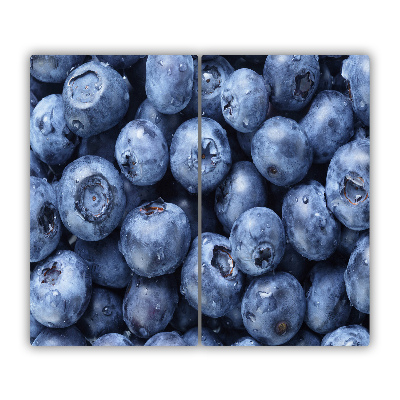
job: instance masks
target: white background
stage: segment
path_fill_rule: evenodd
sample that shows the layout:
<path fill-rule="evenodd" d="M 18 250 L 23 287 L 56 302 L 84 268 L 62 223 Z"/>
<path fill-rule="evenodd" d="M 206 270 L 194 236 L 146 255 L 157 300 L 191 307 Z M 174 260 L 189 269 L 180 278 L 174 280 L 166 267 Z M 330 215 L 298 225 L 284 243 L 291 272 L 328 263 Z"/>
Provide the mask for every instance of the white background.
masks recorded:
<path fill-rule="evenodd" d="M 397 12 L 386 6 L 387 2 L 313 1 L 260 2 L 250 1 L 199 1 L 190 6 L 188 1 L 161 1 L 120 3 L 95 1 L 60 2 L 48 1 L 15 2 L 2 7 L 0 80 L 1 140 L 1 209 L 0 321 L 1 397 L 8 400 L 23 396 L 30 399 L 48 398 L 137 399 L 235 398 L 240 399 L 351 399 L 396 397 L 398 381 L 400 292 L 399 259 L 399 132 L 400 79 Z M 29 246 L 29 193 L 28 186 L 29 150 L 29 55 L 46 54 L 150 54 L 154 53 L 197 54 L 274 54 L 369 54 L 371 58 L 371 137 L 372 177 L 371 266 L 371 345 L 367 348 L 110 348 L 32 348 L 29 344 Z"/>

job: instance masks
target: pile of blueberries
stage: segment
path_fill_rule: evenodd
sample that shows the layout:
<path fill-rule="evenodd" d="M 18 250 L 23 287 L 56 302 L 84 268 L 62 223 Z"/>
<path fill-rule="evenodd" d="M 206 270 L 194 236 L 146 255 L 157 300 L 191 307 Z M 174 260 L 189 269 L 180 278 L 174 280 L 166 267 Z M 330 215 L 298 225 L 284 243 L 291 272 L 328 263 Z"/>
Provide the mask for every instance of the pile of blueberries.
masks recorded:
<path fill-rule="evenodd" d="M 38 56 L 31 56 L 30 179 L 30 341 L 36 346 L 194 346 L 198 344 L 198 315 L 201 310 L 201 344 L 208 346 L 362 346 L 369 345 L 369 57 L 361 56 L 270 55 L 266 56 L 212 56 L 168 55 L 130 56 Z M 198 196 L 201 196 L 201 236 L 198 236 Z M 197 100 L 201 97 L 201 117 Z"/>

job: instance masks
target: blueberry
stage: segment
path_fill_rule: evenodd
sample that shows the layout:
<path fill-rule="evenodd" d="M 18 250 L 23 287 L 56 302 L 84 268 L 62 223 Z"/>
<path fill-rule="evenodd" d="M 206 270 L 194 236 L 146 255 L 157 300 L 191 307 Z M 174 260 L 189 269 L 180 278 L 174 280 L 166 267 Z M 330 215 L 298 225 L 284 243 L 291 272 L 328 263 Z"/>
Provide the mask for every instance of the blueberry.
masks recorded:
<path fill-rule="evenodd" d="M 223 84 L 221 95 L 221 103 L 222 113 L 227 123 L 231 125 L 236 130 L 243 133 L 250 133 L 257 129 L 266 119 L 269 103 L 269 94 L 265 85 L 263 78 L 251 69 L 241 68 L 232 73 Z"/>
<path fill-rule="evenodd" d="M 173 136 L 170 149 L 170 166 L 173 177 L 190 193 L 197 193 L 198 189 L 198 118 L 193 118 L 180 125 Z"/>
<path fill-rule="evenodd" d="M 45 328 L 45 326 L 39 323 L 32 315 L 32 313 L 30 313 L 30 343 L 32 344 L 33 342 L 36 338 Z"/>
<path fill-rule="evenodd" d="M 266 205 L 267 201 L 267 190 L 265 182 L 263 178 L 252 163 L 248 161 L 241 161 L 234 164 L 224 181 L 218 186 L 215 192 L 215 212 L 217 217 L 224 227 L 226 232 L 230 233 L 234 222 L 236 221 L 238 217 L 251 208 L 256 207 L 262 207 Z"/>
<path fill-rule="evenodd" d="M 86 56 L 78 55 L 32 55 L 30 59 L 30 72 L 32 76 L 42 82 L 57 83 L 64 82 L 71 70 L 84 62 Z"/>
<path fill-rule="evenodd" d="M 366 55 L 351 55 L 343 62 L 341 75 L 349 82 L 349 93 L 352 101 L 354 112 L 361 120 L 365 125 L 369 126 L 370 108 L 370 66 L 369 57 Z"/>
<path fill-rule="evenodd" d="M 281 219 L 271 210 L 265 207 L 254 207 L 244 213 L 237 219 L 233 225 L 229 239 L 232 250 L 232 256 L 237 267 L 244 273 L 254 276 L 261 275 L 274 270 L 281 260 L 284 254 L 285 248 L 285 231 Z"/>
<path fill-rule="evenodd" d="M 32 150 L 30 150 L 30 176 L 33 176 L 39 178 L 45 178 L 45 180 L 48 176 L 48 169 L 46 165 L 40 160 L 38 158 Z"/>
<path fill-rule="evenodd" d="M 31 274 L 30 287 L 30 307 L 33 317 L 41 324 L 51 328 L 64 328 L 75 324 L 84 313 L 89 303 L 92 290 L 92 281 L 90 268 L 84 260 L 71 251 L 59 251 L 37 265 Z"/>
<path fill-rule="evenodd" d="M 158 111 L 164 114 L 174 114 L 180 112 L 186 107 L 190 100 L 192 95 L 193 79 L 194 69 L 192 56 L 188 55 L 149 55 L 146 64 L 146 92 L 147 96 L 150 101 Z"/>
<path fill-rule="evenodd" d="M 93 289 L 90 301 L 84 313 L 77 323 L 77 326 L 89 342 L 93 343 L 97 339 L 103 335 L 109 333 L 122 333 L 126 327 L 123 320 L 122 309 L 122 297 L 108 289 L 102 288 L 93 288 Z"/>
<path fill-rule="evenodd" d="M 56 194 L 50 184 L 46 180 L 30 176 L 30 262 L 36 262 L 42 260 L 51 254 L 56 248 L 60 240 L 62 231 L 62 226 L 60 216 L 58 211 Z"/>
<path fill-rule="evenodd" d="M 325 335 L 322 340 L 321 346 L 368 346 L 370 341 L 369 331 L 365 327 L 358 325 L 350 325 L 348 326 L 343 326 Z"/>
<path fill-rule="evenodd" d="M 351 254 L 344 276 L 348 298 L 353 306 L 359 311 L 366 314 L 370 314 L 370 290 L 369 241 L 369 236 L 364 236 L 358 241 L 354 250 Z"/>
<path fill-rule="evenodd" d="M 223 345 L 217 334 L 210 329 L 206 327 L 201 327 L 201 345 L 204 346 L 223 346 Z M 187 345 L 192 346 L 198 346 L 198 328 L 194 327 L 186 332 L 183 336 L 183 338 L 187 344 Z"/>
<path fill-rule="evenodd" d="M 81 138 L 80 144 L 78 147 L 78 151 L 77 158 L 82 157 L 88 155 L 93 155 L 101 157 L 105 159 L 111 163 L 117 165 L 114 155 L 115 151 L 115 144 L 121 130 L 120 123 L 114 127 L 104 132 L 100 133 L 96 135 L 85 138 Z"/>
<path fill-rule="evenodd" d="M 175 132 L 179 126 L 183 123 L 183 118 L 179 113 L 175 114 L 163 114 L 156 109 L 147 97 L 141 104 L 137 110 L 135 117 L 135 120 L 139 119 L 146 120 L 156 125 L 164 135 L 168 147 L 171 145 L 172 137 Z M 196 110 L 196 116 L 197 114 L 197 108 Z"/>
<path fill-rule="evenodd" d="M 283 346 L 321 346 L 321 340 L 318 335 L 308 330 L 304 329 L 300 329 L 293 338 L 289 341 L 283 344 Z"/>
<path fill-rule="evenodd" d="M 345 267 L 338 266 L 334 266 L 327 262 L 319 262 L 314 266 L 310 272 L 309 277 L 311 284 L 306 293 L 306 303 L 307 305 L 305 317 L 305 323 L 315 332 L 321 334 L 325 334 L 344 325 L 348 319 L 351 309 L 350 303 L 347 297 L 344 281 L 344 275 Z"/>
<path fill-rule="evenodd" d="M 72 132 L 81 137 L 89 137 L 105 131 L 118 124 L 125 115 L 128 109 L 129 101 L 129 95 L 127 86 L 120 74 L 113 69 L 105 64 L 99 62 L 91 61 L 80 66 L 71 72 L 65 81 L 62 95 L 64 104 L 64 114 L 67 125 Z"/>
<path fill-rule="evenodd" d="M 249 133 L 242 133 L 238 131 L 236 132 L 238 142 L 241 148 L 246 155 L 247 157 L 251 158 L 251 146 L 252 140 L 257 130 Z"/>
<path fill-rule="evenodd" d="M 269 55 L 266 59 L 263 72 L 264 78 L 271 91 L 270 101 L 278 110 L 289 111 L 298 111 L 305 107 L 311 100 L 318 87 L 320 76 L 320 69 L 317 55 Z"/>
<path fill-rule="evenodd" d="M 310 260 L 320 261 L 326 259 L 331 256 L 337 247 L 340 240 L 340 225 L 326 205 L 324 187 L 319 183 L 315 181 L 311 181 L 307 184 L 299 184 L 293 188 L 285 195 L 282 208 L 282 218 L 287 236 L 290 242 L 297 252 Z"/>
<path fill-rule="evenodd" d="M 75 244 L 74 251 L 81 257 L 91 266 L 93 283 L 111 288 L 125 288 L 129 283 L 132 276 L 132 272 L 119 250 L 118 245 L 120 237 L 119 232 L 114 231 L 104 239 L 97 241 L 84 241 L 80 239 L 77 239 Z"/>
<path fill-rule="evenodd" d="M 231 166 L 231 152 L 226 132 L 217 122 L 208 118 L 201 118 L 201 147 L 201 171 L 202 193 L 206 193 L 215 189 L 225 177 Z M 198 193 L 198 170 L 199 166 L 198 153 L 198 118 L 193 118 L 183 123 L 176 131 L 171 144 L 170 155 L 171 171 L 175 179 L 191 193 Z"/>
<path fill-rule="evenodd" d="M 300 122 L 300 128 L 304 131 L 308 138 L 313 151 L 313 163 L 323 163 L 328 162 L 339 147 L 348 142 L 354 133 L 353 111 L 350 100 L 344 95 L 337 91 L 331 90 L 325 90 L 318 94 L 313 101 L 309 110 L 305 117 Z"/>
<path fill-rule="evenodd" d="M 337 250 L 341 254 L 347 257 L 349 257 L 352 252 L 354 249 L 360 236 L 360 231 L 358 231 L 352 230 L 343 225 L 341 227 L 341 236 L 339 245 Z"/>
<path fill-rule="evenodd" d="M 197 195 L 191 194 L 186 190 L 174 179 L 171 176 L 170 178 L 162 181 L 159 187 L 162 198 L 166 201 L 175 204 L 183 210 L 188 218 L 190 224 L 191 232 L 191 240 L 198 236 L 198 199 Z M 212 217 L 215 218 L 215 213 Z M 153 198 L 157 198 L 155 195 Z"/>
<path fill-rule="evenodd" d="M 285 186 L 292 185 L 301 181 L 307 173 L 312 163 L 312 149 L 309 140 L 301 128 L 295 121 L 288 118 L 279 117 L 275 117 L 267 120 L 254 135 L 251 144 L 251 154 L 253 162 L 260 173 L 268 180 L 272 183 L 279 186 Z"/>
<path fill-rule="evenodd" d="M 127 179 L 136 185 L 141 186 L 152 185 L 162 179 L 167 169 L 169 162 L 168 147 L 164 136 L 158 127 L 151 122 L 144 120 L 135 120 L 128 123 L 121 131 L 116 142 L 115 149 L 115 157 L 121 170 Z"/>
<path fill-rule="evenodd" d="M 261 343 L 268 345 L 280 345 L 289 341 L 299 330 L 303 322 L 306 308 L 306 301 L 303 289 L 298 281 L 290 274 L 283 272 L 278 272 L 274 274 L 270 273 L 263 276 L 255 278 L 250 284 L 243 297 L 241 310 L 244 324 L 246 329 L 251 336 Z"/>
<path fill-rule="evenodd" d="M 123 215 L 126 200 L 122 182 L 117 171 L 109 161 L 97 156 L 84 156 L 70 163 L 64 170 L 59 185 L 58 205 L 61 218 L 66 228 L 80 239 L 88 241 L 95 241 L 103 239 L 111 233 L 118 225 Z"/>
<path fill-rule="evenodd" d="M 170 322 L 170 325 L 175 329 L 180 332 L 185 332 L 194 327 L 198 325 L 198 314 L 197 310 L 190 306 L 186 299 L 182 296 L 179 301 L 178 305 Z"/>
<path fill-rule="evenodd" d="M 126 197 L 126 204 L 124 214 L 121 220 L 120 225 L 122 224 L 128 214 L 135 208 L 144 203 L 148 203 L 151 201 L 160 197 L 159 189 L 156 185 L 140 186 L 134 185 L 131 181 L 127 179 L 123 173 L 119 173 L 122 180 Z M 171 202 L 175 203 L 174 201 Z"/>
<path fill-rule="evenodd" d="M 166 203 L 160 197 L 159 199 L 136 208 L 130 212 L 124 221 L 121 230 L 120 250 L 124 256 L 127 263 L 134 272 L 142 276 L 153 277 L 172 273 L 183 262 L 190 245 L 190 225 L 187 217 L 181 208 L 172 203 Z"/>
<path fill-rule="evenodd" d="M 140 59 L 140 55 L 96 55 L 97 59 L 102 62 L 105 63 L 109 64 L 112 68 L 117 69 L 122 69 L 129 68 L 134 64 Z"/>
<path fill-rule="evenodd" d="M 260 346 L 262 345 L 250 336 L 245 336 L 241 338 L 233 344 L 230 346 Z"/>
<path fill-rule="evenodd" d="M 231 151 L 226 132 L 216 121 L 208 118 L 201 118 L 201 177 L 202 193 L 207 193 L 215 189 L 223 180 L 229 171 L 232 161 Z M 193 162 L 197 168 L 198 166 L 197 153 L 192 154 Z"/>
<path fill-rule="evenodd" d="M 54 329 L 46 328 L 40 333 L 32 344 L 32 346 L 86 346 L 86 342 L 85 338 L 79 330 L 75 325 L 66 328 L 62 328 Z"/>
<path fill-rule="evenodd" d="M 92 346 L 133 346 L 133 343 L 127 338 L 121 334 L 117 333 L 107 333 L 109 334 L 105 334 L 97 339 L 97 340 L 93 342 Z"/>
<path fill-rule="evenodd" d="M 123 318 L 130 331 L 135 335 L 144 338 L 149 338 L 155 334 L 163 331 L 171 320 L 178 303 L 178 295 L 176 282 L 172 275 L 165 275 L 153 278 L 146 278 L 134 274 L 131 282 L 126 291 L 123 301 Z"/>
<path fill-rule="evenodd" d="M 348 228 L 354 230 L 364 230 L 369 228 L 370 176 L 369 178 L 370 166 L 370 141 L 365 139 L 349 142 L 338 149 L 332 158 L 329 165 L 326 181 L 326 190 L 327 204 L 329 208 L 334 214 L 337 219 Z"/>
<path fill-rule="evenodd" d="M 30 121 L 30 140 L 31 148 L 40 160 L 50 165 L 63 164 L 69 160 L 79 142 L 77 136 L 70 131 L 66 124 L 64 116 L 64 109 L 62 96 L 54 94 L 43 98 L 34 109 Z"/>
<path fill-rule="evenodd" d="M 224 57 L 217 56 L 210 60 L 205 59 L 206 55 L 202 57 L 201 72 L 201 96 L 202 116 L 210 118 L 221 124 L 225 123 L 221 108 L 221 96 L 223 84 L 226 80 L 234 71 L 233 67 L 229 63 Z M 197 72 L 195 69 L 195 79 L 198 78 Z M 197 88 L 197 83 L 196 79 L 193 86 Z M 190 103 L 193 103 L 193 95 Z M 196 98 L 196 107 L 197 105 L 197 96 Z M 197 112 L 197 106 L 196 108 L 196 114 Z"/>
<path fill-rule="evenodd" d="M 144 345 L 145 346 L 187 346 L 186 342 L 183 339 L 177 332 L 161 332 L 156 334 L 147 341 Z"/>
<path fill-rule="evenodd" d="M 34 109 L 38 103 L 38 100 L 32 91 L 30 91 L 30 116 L 31 116 Z"/>
<path fill-rule="evenodd" d="M 309 263 L 307 259 L 298 253 L 293 247 L 287 238 L 285 246 L 285 251 L 281 261 L 276 268 L 277 271 L 287 272 L 294 276 L 294 277 L 301 282 L 303 281 L 309 267 Z"/>
<path fill-rule="evenodd" d="M 234 307 L 239 302 L 244 282 L 244 277 L 241 271 L 237 267 L 231 255 L 231 251 L 229 241 L 226 237 L 212 233 L 203 233 L 201 237 L 201 261 L 202 265 L 201 270 L 201 310 L 203 314 L 212 317 L 219 317 L 224 315 Z M 185 297 L 191 306 L 198 309 L 198 287 L 199 283 L 198 276 L 198 237 L 193 242 L 189 252 L 182 267 L 181 284 L 181 292 Z"/>

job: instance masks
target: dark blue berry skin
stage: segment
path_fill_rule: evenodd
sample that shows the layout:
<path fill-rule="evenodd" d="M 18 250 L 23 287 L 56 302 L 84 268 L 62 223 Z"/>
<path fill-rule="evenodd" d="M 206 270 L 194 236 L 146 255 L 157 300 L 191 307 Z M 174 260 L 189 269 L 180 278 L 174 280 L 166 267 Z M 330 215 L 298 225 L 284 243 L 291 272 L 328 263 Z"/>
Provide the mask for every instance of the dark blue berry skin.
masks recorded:
<path fill-rule="evenodd" d="M 32 315 L 32 313 L 30 313 L 30 343 L 32 344 L 33 342 L 36 338 L 46 327 L 38 322 Z"/>
<path fill-rule="evenodd" d="M 289 341 L 283 344 L 283 346 L 321 346 L 321 340 L 318 335 L 308 330 L 304 329 L 300 329 L 294 337 Z"/>
<path fill-rule="evenodd" d="M 282 221 L 272 210 L 265 207 L 255 207 L 246 211 L 237 219 L 233 225 L 229 239 L 233 258 L 237 267 L 243 272 L 249 275 L 256 276 L 261 275 L 274 270 L 281 260 L 284 254 L 285 248 L 285 232 Z"/>
<path fill-rule="evenodd" d="M 235 329 L 239 330 L 243 330 L 245 329 L 241 313 L 241 298 L 237 304 L 236 304 L 234 308 L 233 308 L 224 315 L 221 319 L 222 326 L 229 330 Z"/>
<path fill-rule="evenodd" d="M 171 274 L 153 278 L 146 278 L 134 274 L 131 283 L 128 287 L 123 300 L 123 318 L 130 331 L 135 335 L 142 338 L 149 338 L 155 334 L 163 331 L 171 320 L 178 303 L 178 292 L 175 279 Z"/>
<path fill-rule="evenodd" d="M 217 334 L 210 329 L 206 327 L 201 327 L 201 346 L 223 346 L 223 344 L 219 338 Z M 187 344 L 187 345 L 192 346 L 198 346 L 198 328 L 194 327 L 186 332 L 183 336 L 183 338 Z"/>
<path fill-rule="evenodd" d="M 36 262 L 42 260 L 52 253 L 56 248 L 60 240 L 62 231 L 62 226 L 60 217 L 57 206 L 57 197 L 51 185 L 46 180 L 30 176 L 30 262 Z"/>
<path fill-rule="evenodd" d="M 32 344 L 32 346 L 86 346 L 87 344 L 84 336 L 75 325 L 65 328 L 60 328 L 56 329 L 46 328 L 40 333 Z"/>
<path fill-rule="evenodd" d="M 294 276 L 297 280 L 301 282 L 305 277 L 309 268 L 309 263 L 307 259 L 301 255 L 294 249 L 289 240 L 286 240 L 285 248 L 285 252 L 281 260 L 276 269 L 276 271 L 281 271 L 289 273 Z"/>
<path fill-rule="evenodd" d="M 93 155 L 101 157 L 105 159 L 111 163 L 117 165 L 114 155 L 115 151 L 115 144 L 121 130 L 120 123 L 118 125 L 106 131 L 90 137 L 85 138 L 81 138 L 80 143 L 78 147 L 78 152 L 77 157 L 82 157 L 88 155 Z"/>
<path fill-rule="evenodd" d="M 48 175 L 48 169 L 46 165 L 41 161 L 38 158 L 32 150 L 30 150 L 30 176 L 33 176 L 39 178 L 43 178 L 47 179 Z"/>
<path fill-rule="evenodd" d="M 147 341 L 144 345 L 145 346 L 188 346 L 182 337 L 176 332 L 161 332 L 156 334 Z"/>
<path fill-rule="evenodd" d="M 232 157 L 229 143 L 226 132 L 217 122 L 209 118 L 201 118 L 201 172 L 202 193 L 208 193 L 216 189 L 216 188 L 226 176 L 230 169 L 232 164 Z M 192 157 L 197 169 L 198 166 L 197 151 Z"/>
<path fill-rule="evenodd" d="M 226 237 L 212 233 L 203 233 L 201 237 L 202 264 L 201 273 L 201 308 L 202 314 L 215 318 L 223 316 L 234 307 L 239 302 L 244 282 L 244 277 L 241 271 L 237 267 L 232 259 L 229 241 Z M 191 306 L 198 309 L 198 239 L 196 238 L 193 242 L 190 250 L 182 268 L 181 277 L 181 292 L 185 297 Z"/>
<path fill-rule="evenodd" d="M 321 346 L 368 346 L 370 342 L 370 336 L 368 330 L 364 327 L 360 325 L 350 325 L 348 326 L 343 326 L 325 335 L 322 340 Z"/>
<path fill-rule="evenodd" d="M 32 55 L 30 59 L 30 72 L 32 76 L 42 82 L 55 83 L 63 83 L 71 71 L 71 69 L 83 63 L 85 59 L 85 55 Z"/>
<path fill-rule="evenodd" d="M 30 91 L 30 116 L 31 116 L 34 109 L 38 103 L 38 100 L 32 91 Z"/>
<path fill-rule="evenodd" d="M 344 95 L 337 91 L 331 90 L 326 90 L 319 93 L 312 102 L 309 111 L 300 122 L 300 127 L 307 136 L 313 151 L 313 162 L 318 164 L 328 162 L 339 147 L 348 142 L 354 134 L 354 129 L 353 112 L 350 100 Z"/>
<path fill-rule="evenodd" d="M 92 290 L 92 281 L 90 268 L 84 260 L 71 251 L 59 251 L 37 265 L 31 274 L 30 287 L 30 309 L 33 316 L 39 323 L 51 328 L 64 328 L 75 324 L 85 311 L 89 303 Z"/>
<path fill-rule="evenodd" d="M 140 55 L 96 55 L 97 59 L 102 62 L 105 63 L 109 64 L 112 68 L 117 69 L 122 69 L 129 68 L 134 64 L 140 59 Z"/>
<path fill-rule="evenodd" d="M 134 344 L 127 338 L 121 334 L 117 333 L 107 333 L 100 337 L 95 341 L 93 342 L 92 346 L 133 346 Z"/>
<path fill-rule="evenodd" d="M 124 174 L 126 178 L 136 185 L 141 186 L 152 185 L 162 179 L 167 169 L 169 162 L 168 148 L 167 143 L 163 134 L 157 126 L 151 122 L 144 120 L 133 120 L 126 125 L 121 131 L 116 142 L 115 149 L 115 157 L 121 170 Z"/>
<path fill-rule="evenodd" d="M 148 203 L 160 197 L 159 191 L 157 185 L 142 186 L 138 186 L 131 183 L 125 176 L 121 171 L 120 176 L 123 182 L 125 195 L 126 195 L 126 204 L 124 214 L 121 220 L 120 225 L 122 224 L 128 214 L 135 208 L 144 203 Z"/>
<path fill-rule="evenodd" d="M 316 93 L 320 93 L 322 91 L 326 90 L 330 90 L 332 89 L 333 81 L 333 77 L 330 72 L 329 67 L 324 63 L 320 63 L 320 78 L 318 87 L 316 91 Z M 321 59 L 321 56 L 319 56 L 319 59 Z"/>
<path fill-rule="evenodd" d="M 122 297 L 108 289 L 95 287 L 92 291 L 92 295 L 89 304 L 84 313 L 77 323 L 77 326 L 89 342 L 93 343 L 97 339 L 107 333 L 122 333 L 126 327 L 123 320 L 122 309 Z"/>
<path fill-rule="evenodd" d="M 246 68 L 242 68 L 233 72 L 223 83 L 221 95 L 221 107 L 223 116 L 227 123 L 239 132 L 248 133 L 255 131 L 265 120 L 267 115 L 269 104 L 269 94 L 262 76 L 250 69 Z"/>
<path fill-rule="evenodd" d="M 176 130 L 183 122 L 183 119 L 180 113 L 174 114 L 163 114 L 156 109 L 149 99 L 145 99 L 141 104 L 137 110 L 135 117 L 135 120 L 139 119 L 146 120 L 156 125 L 163 134 L 167 143 L 168 147 L 171 145 L 172 137 Z M 196 116 L 197 114 L 197 108 L 196 110 Z"/>
<path fill-rule="evenodd" d="M 69 160 L 79 142 L 78 137 L 70 131 L 66 124 L 64 116 L 64 109 L 62 96 L 54 94 L 43 98 L 34 109 L 30 121 L 30 141 L 31 147 L 40 160 L 50 165 L 63 164 Z"/>
<path fill-rule="evenodd" d="M 173 136 L 170 149 L 170 166 L 173 177 L 190 193 L 197 193 L 198 189 L 198 118 L 193 118 L 186 121 L 178 128 Z"/>
<path fill-rule="evenodd" d="M 183 261 L 186 255 L 190 245 L 191 234 L 189 221 L 183 210 L 173 203 L 166 203 L 160 197 L 159 199 L 136 208 L 130 212 L 124 221 L 121 229 L 120 250 L 130 268 L 136 273 L 142 276 L 153 277 L 172 273 Z"/>
<path fill-rule="evenodd" d="M 202 116 L 210 118 L 221 124 L 225 123 L 221 108 L 221 99 L 222 87 L 227 78 L 234 72 L 233 68 L 225 58 L 217 55 L 213 60 L 204 60 L 204 56 L 202 59 L 201 72 L 201 96 Z M 194 86 L 197 90 L 197 72 L 195 69 L 195 77 Z M 195 101 L 196 109 L 194 110 L 197 115 L 197 95 Z M 194 101 L 195 92 L 189 105 Z"/>
<path fill-rule="evenodd" d="M 284 111 L 298 111 L 304 108 L 311 100 L 318 87 L 320 76 L 320 69 L 317 55 L 270 55 L 266 59 L 263 72 L 264 78 L 270 90 L 270 100 L 276 109 Z"/>
<path fill-rule="evenodd" d="M 188 301 L 182 296 L 179 301 L 178 305 L 170 322 L 171 326 L 178 331 L 183 333 L 194 327 L 198 325 L 198 311 L 189 305 Z"/>
<path fill-rule="evenodd" d="M 202 134 L 201 165 L 202 193 L 210 192 L 215 189 L 224 178 L 230 169 L 232 161 L 229 143 L 226 132 L 217 122 L 208 118 L 201 118 Z M 176 180 L 191 193 L 198 193 L 198 170 L 199 166 L 198 153 L 198 118 L 194 118 L 185 122 L 178 128 L 173 137 L 171 145 L 170 154 L 171 172 Z"/>
<path fill-rule="evenodd" d="M 285 195 L 282 208 L 282 218 L 287 236 L 294 249 L 303 256 L 310 260 L 319 261 L 324 260 L 333 254 L 337 247 L 340 240 L 340 225 L 326 205 L 325 200 L 325 191 L 323 186 L 319 183 L 315 181 L 311 181 L 307 184 L 301 184 L 294 187 Z"/>
<path fill-rule="evenodd" d="M 350 55 L 347 59 L 343 61 L 341 75 L 350 83 L 350 94 L 353 105 L 353 109 L 355 113 L 365 125 L 369 126 L 370 110 L 370 66 L 369 57 L 365 55 Z"/>
<path fill-rule="evenodd" d="M 238 131 L 237 130 L 236 136 L 237 134 L 237 140 L 241 148 L 246 155 L 247 157 L 251 158 L 251 147 L 252 139 L 257 131 L 257 130 L 250 133 L 242 133 Z"/>
<path fill-rule="evenodd" d="M 267 120 L 254 135 L 251 145 L 251 154 L 253 162 L 260 173 L 268 180 L 272 183 L 279 186 L 285 186 L 292 185 L 301 181 L 306 175 L 312 163 L 312 148 L 307 137 L 297 122 L 291 119 L 282 117 L 274 117 Z"/>
<path fill-rule="evenodd" d="M 263 178 L 252 163 L 248 161 L 241 161 L 234 164 L 224 181 L 218 186 L 215 192 L 215 204 L 214 206 L 216 215 L 227 233 L 229 234 L 235 221 L 246 211 L 254 207 L 262 207 L 266 205 L 267 201 L 267 188 Z"/>
<path fill-rule="evenodd" d="M 339 245 L 337 250 L 341 254 L 346 257 L 349 257 L 355 248 L 358 240 L 360 237 L 360 231 L 358 231 L 352 230 L 343 225 L 341 227 L 341 237 Z"/>
<path fill-rule="evenodd" d="M 119 250 L 118 245 L 120 237 L 119 232 L 115 231 L 104 239 L 97 241 L 91 242 L 78 239 L 75 244 L 74 251 L 81 257 L 91 266 L 93 282 L 99 285 L 111 288 L 125 288 L 131 280 L 132 276 L 132 272 Z"/>
<path fill-rule="evenodd" d="M 231 345 L 232 346 L 261 346 L 261 344 L 251 337 L 250 336 L 247 336 L 243 337 Z"/>
<path fill-rule="evenodd" d="M 85 156 L 72 161 L 64 170 L 58 188 L 58 207 L 64 226 L 80 239 L 88 241 L 98 241 L 108 236 L 119 224 L 124 212 L 126 200 L 122 181 L 117 171 L 109 161 L 97 156 Z"/>
<path fill-rule="evenodd" d="M 348 298 L 353 306 L 359 311 L 366 314 L 370 314 L 370 281 L 369 250 L 369 236 L 365 236 L 358 241 L 355 249 L 351 254 L 344 276 Z"/>
<path fill-rule="evenodd" d="M 274 346 L 288 342 L 299 330 L 303 322 L 306 309 L 306 301 L 303 289 L 298 281 L 290 274 L 283 272 L 278 272 L 274 274 L 270 273 L 263 276 L 255 278 L 248 287 L 243 297 L 241 310 L 244 324 L 248 333 L 258 341 L 263 344 Z"/>
<path fill-rule="evenodd" d="M 150 101 L 158 111 L 164 114 L 175 114 L 183 110 L 187 105 L 191 99 L 192 93 L 194 69 L 192 56 L 188 55 L 149 55 L 146 64 L 146 82 L 145 87 L 147 96 Z"/>
<path fill-rule="evenodd" d="M 310 287 L 306 289 L 306 301 L 307 307 L 304 321 L 310 329 L 319 334 L 325 334 L 334 330 L 344 325 L 349 317 L 351 309 L 350 303 L 347 297 L 344 281 L 344 275 L 345 267 L 335 266 L 327 262 L 320 262 L 313 267 L 309 275 Z"/>
<path fill-rule="evenodd" d="M 186 190 L 173 178 L 169 170 L 168 172 L 168 179 L 164 179 L 159 186 L 161 196 L 164 200 L 168 202 L 173 203 L 182 209 L 185 213 L 188 218 L 190 224 L 191 232 L 191 240 L 198 236 L 198 196 L 190 193 Z M 212 217 L 215 218 L 215 213 Z"/>
<path fill-rule="evenodd" d="M 62 95 L 64 104 L 64 112 L 67 125 L 72 132 L 81 137 L 89 137 L 105 131 L 113 127 L 119 123 L 125 115 L 128 109 L 129 103 L 129 97 L 128 88 L 121 75 L 112 68 L 102 63 L 95 61 L 91 61 L 80 66 L 71 72 L 65 81 Z"/>
<path fill-rule="evenodd" d="M 329 165 L 326 181 L 326 192 L 327 204 L 329 208 L 334 214 L 337 219 L 348 228 L 357 231 L 369 229 L 370 178 L 370 144 L 369 140 L 364 139 L 350 142 L 339 148 L 334 155 Z"/>

